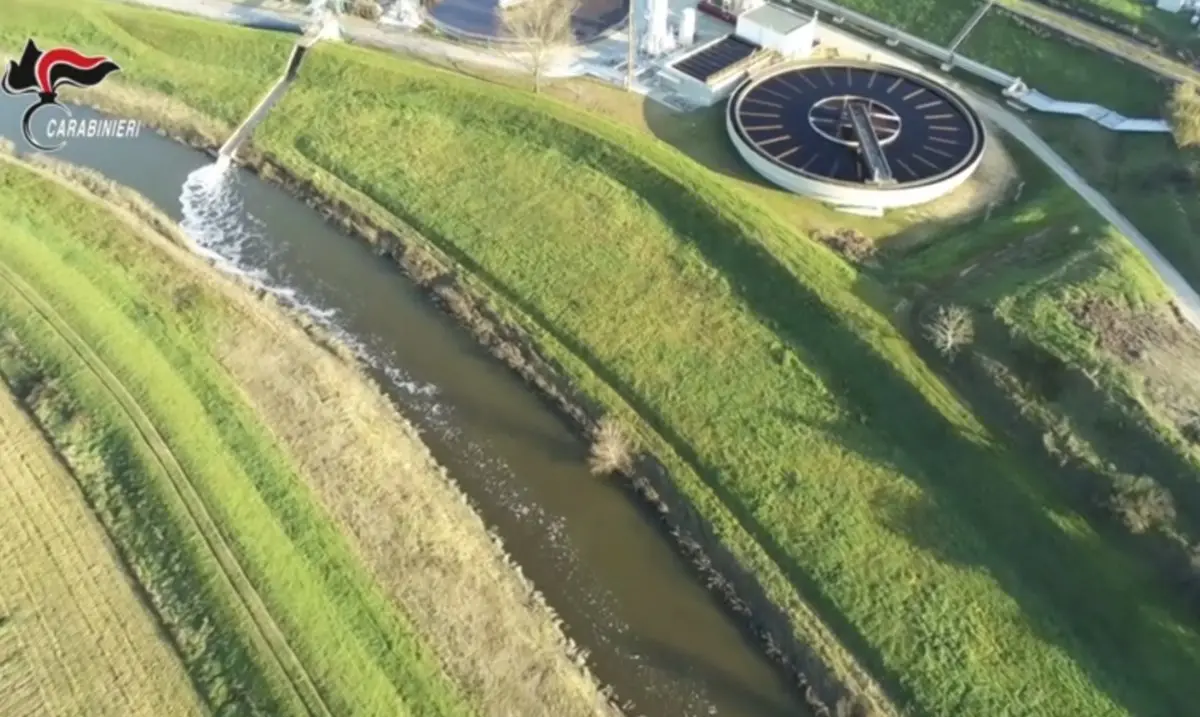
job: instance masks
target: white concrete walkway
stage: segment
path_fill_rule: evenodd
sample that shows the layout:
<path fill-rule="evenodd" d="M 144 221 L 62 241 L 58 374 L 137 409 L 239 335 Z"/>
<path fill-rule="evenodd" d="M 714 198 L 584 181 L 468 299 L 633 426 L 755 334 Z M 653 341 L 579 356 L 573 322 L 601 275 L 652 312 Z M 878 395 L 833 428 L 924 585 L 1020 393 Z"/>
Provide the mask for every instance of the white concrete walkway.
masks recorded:
<path fill-rule="evenodd" d="M 1053 99 L 1036 90 L 1028 90 L 1010 96 L 1022 104 L 1042 112 L 1077 116 L 1089 119 L 1112 131 L 1143 133 L 1171 133 L 1170 124 L 1163 119 L 1150 119 L 1128 118 L 1112 110 L 1096 104 L 1064 101 Z"/>

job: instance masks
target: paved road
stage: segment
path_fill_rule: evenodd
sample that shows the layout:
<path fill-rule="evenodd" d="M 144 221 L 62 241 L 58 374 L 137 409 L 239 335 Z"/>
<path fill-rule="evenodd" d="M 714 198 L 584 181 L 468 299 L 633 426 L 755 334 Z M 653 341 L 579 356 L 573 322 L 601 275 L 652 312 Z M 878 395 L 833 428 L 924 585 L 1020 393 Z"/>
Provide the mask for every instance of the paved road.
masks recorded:
<path fill-rule="evenodd" d="M 1101 51 L 1135 63 L 1163 77 L 1178 82 L 1187 81 L 1200 83 L 1200 72 L 1186 64 L 1161 55 L 1146 46 L 1107 29 L 1052 8 L 1027 0 L 996 0 L 997 5 L 1001 6 L 1013 13 L 1051 28 Z"/>
<path fill-rule="evenodd" d="M 1022 120 L 999 104 L 969 90 L 959 88 L 982 115 L 996 124 L 1035 154 L 1082 198 L 1119 231 L 1126 236 L 1149 262 L 1162 280 L 1175 295 L 1175 303 L 1181 315 L 1200 332 L 1200 295 L 1139 230 L 1102 195 L 1082 178 L 1077 172 Z"/>

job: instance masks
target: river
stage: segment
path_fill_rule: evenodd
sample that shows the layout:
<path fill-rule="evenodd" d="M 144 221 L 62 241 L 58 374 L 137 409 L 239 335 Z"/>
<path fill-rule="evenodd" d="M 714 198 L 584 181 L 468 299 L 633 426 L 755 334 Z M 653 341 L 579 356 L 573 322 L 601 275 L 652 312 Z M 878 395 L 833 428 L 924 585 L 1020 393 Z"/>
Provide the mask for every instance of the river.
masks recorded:
<path fill-rule="evenodd" d="M 188 229 L 205 251 L 227 270 L 251 275 L 285 299 L 308 310 L 359 350 L 404 415 L 418 427 L 437 460 L 444 465 L 560 617 L 569 636 L 589 651 L 589 663 L 598 677 L 634 708 L 628 714 L 658 717 L 793 717 L 808 713 L 801 698 L 677 555 L 662 527 L 620 483 L 591 476 L 585 463 L 587 448 L 515 374 L 485 353 L 465 330 L 435 308 L 390 261 L 338 230 L 305 204 L 249 173 L 234 169 L 216 191 L 201 180 L 212 175 L 208 156 L 145 130 L 135 139 L 73 139 L 55 157 L 93 169 L 141 193 Z M 23 98 L 0 97 L 0 135 L 18 141 Z M 72 108 L 75 118 L 100 117 L 86 109 Z"/>

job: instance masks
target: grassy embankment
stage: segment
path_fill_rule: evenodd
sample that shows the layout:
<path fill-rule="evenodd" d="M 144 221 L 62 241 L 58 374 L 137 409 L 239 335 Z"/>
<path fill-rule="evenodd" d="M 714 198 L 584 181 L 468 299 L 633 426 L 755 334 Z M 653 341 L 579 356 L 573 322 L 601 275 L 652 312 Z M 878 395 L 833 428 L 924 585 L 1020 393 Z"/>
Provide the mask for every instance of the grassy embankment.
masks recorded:
<path fill-rule="evenodd" d="M 306 65 L 296 88 L 262 129 L 257 144 L 303 175 L 316 176 L 326 190 L 365 205 L 372 201 L 405 220 L 469 269 L 586 389 L 636 426 L 639 438 L 666 462 L 684 491 L 791 614 L 804 639 L 826 640 L 791 593 L 797 587 L 841 640 L 915 710 L 927 714 L 1177 714 L 1187 709 L 1200 646 L 1195 627 L 1148 571 L 1062 501 L 1052 475 L 1010 451 L 936 378 L 874 305 L 887 299 L 880 285 L 852 271 L 747 199 L 747 195 L 663 146 L 564 107 L 351 48 L 320 47 Z M 3 39 L 9 46 L 25 32 L 127 57 L 125 78 L 164 93 L 231 124 L 252 104 L 282 60 L 287 40 L 127 9 L 88 9 L 64 22 L 19 4 Z M 843 673 L 849 663 L 834 644 L 817 645 Z"/>
<path fill-rule="evenodd" d="M 1200 164 L 1194 151 L 1179 151 L 1170 135 L 1144 135 L 1112 133 L 1084 120 L 1039 117 L 1035 120 L 1038 131 L 1091 183 L 1098 189 L 1146 235 L 1193 287 L 1200 286 L 1200 243 L 1196 240 L 1200 227 Z"/>
<path fill-rule="evenodd" d="M 0 382 L 0 509 L 5 517 L 0 523 L 0 690 L 0 715 L 50 714 L 155 717 L 168 714 L 192 717 L 204 714 L 177 654 L 161 633 L 154 614 L 147 609 L 72 478 L 31 421 L 23 414 L 6 387 Z"/>
<path fill-rule="evenodd" d="M 116 254 L 137 240 L 115 219 L 25 171 L 6 164 L 0 170 L 4 285 L 0 292 L 6 336 L 4 374 L 22 397 L 37 392 L 47 425 L 79 473 L 84 491 L 136 572 L 174 638 L 204 698 L 214 709 L 237 702 L 240 711 L 269 713 L 464 714 L 471 713 L 406 625 L 393 613 L 334 528 L 297 482 L 296 472 L 214 359 L 195 350 L 220 327 L 221 311 L 186 282 L 171 281 L 164 264 L 129 262 L 137 250 Z M 129 393 L 114 400 L 111 384 L 84 370 L 80 348 L 55 330 L 63 326 L 75 333 Z"/>
<path fill-rule="evenodd" d="M 1193 527 L 1200 512 L 1195 476 L 1200 460 L 1195 450 L 1195 423 L 1186 386 L 1200 356 L 1187 336 L 1192 332 L 1167 311 L 1164 291 L 1147 264 L 1125 242 L 1117 240 L 1063 189 L 1043 186 L 1045 170 L 1031 165 L 1022 173 L 1033 191 L 1031 198 L 996 214 L 989 223 L 966 228 L 906 254 L 888 257 L 883 270 L 894 289 L 913 298 L 918 305 L 957 303 L 973 309 L 979 330 L 975 345 L 962 359 L 942 366 L 979 414 L 990 416 L 1027 444 L 1032 454 L 1042 454 L 1059 465 L 1057 475 L 1067 497 L 1108 533 L 1142 551 L 1157 567 L 1164 583 L 1187 598 L 1196 596 L 1200 565 L 1190 563 L 1193 545 L 1200 545 L 1200 536 Z M 1120 492 L 1136 482 L 1157 484 L 1171 494 L 1179 516 L 1159 512 L 1156 526 L 1128 527 Z M 1130 540 L 1128 532 L 1158 534 Z"/>
<path fill-rule="evenodd" d="M 98 205 L 7 161 L 0 166 L 1 316 L 6 329 L 0 347 L 0 373 L 37 415 L 71 464 L 87 497 L 148 595 L 203 698 L 213 710 L 241 714 L 469 715 L 473 714 L 588 715 L 606 713 L 594 684 L 576 666 L 549 615 L 507 564 L 485 530 L 383 400 L 348 366 L 311 344 L 284 320 L 236 303 L 198 260 L 171 246 L 192 268 L 164 253 L 167 240 L 137 233 Z M 403 474 L 403 487 L 387 487 Z"/>
<path fill-rule="evenodd" d="M 527 715 L 578 716 L 611 714 L 594 681 L 574 662 L 575 652 L 529 585 L 514 571 L 481 522 L 434 463 L 414 431 L 354 366 L 310 339 L 299 329 L 164 237 L 152 232 L 101 246 L 108 257 L 154 278 L 154 288 L 173 302 L 154 308 L 168 320 L 176 313 L 201 313 L 206 334 L 192 348 L 227 372 L 276 443 L 299 469 L 296 473 L 366 567 L 377 589 L 397 604 L 422 645 L 399 643 L 387 622 L 374 624 L 378 637 L 409 653 L 395 659 L 437 659 L 481 715 Z M 168 221 L 123 187 L 53 164 L 116 206 L 131 206 L 145 220 L 181 241 Z M 396 705 L 353 705 L 354 713 L 392 713 Z M 431 713 L 431 705 L 412 698 L 405 705 L 410 713 Z M 415 668 L 397 679 L 420 679 Z M 337 538 L 319 536 L 334 550 Z M 355 588 L 343 575 L 342 590 Z"/>

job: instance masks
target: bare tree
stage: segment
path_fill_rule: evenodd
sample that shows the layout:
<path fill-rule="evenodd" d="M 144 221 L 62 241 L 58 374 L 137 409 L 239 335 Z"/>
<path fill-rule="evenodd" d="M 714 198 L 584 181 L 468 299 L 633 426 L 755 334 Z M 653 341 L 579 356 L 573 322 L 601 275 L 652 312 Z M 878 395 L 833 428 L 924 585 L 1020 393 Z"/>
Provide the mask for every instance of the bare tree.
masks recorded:
<path fill-rule="evenodd" d="M 633 446 L 618 423 L 611 417 L 605 416 L 592 432 L 592 442 L 589 459 L 589 465 L 593 474 L 604 475 L 615 473 L 626 473 L 631 469 L 632 463 Z"/>
<path fill-rule="evenodd" d="M 555 56 L 570 47 L 575 40 L 572 24 L 572 17 L 578 8 L 579 0 L 517 0 L 502 11 L 502 24 L 515 43 L 533 77 L 535 93 L 540 92 L 543 74 Z"/>
<path fill-rule="evenodd" d="M 940 306 L 933 316 L 925 324 L 926 335 L 936 348 L 946 357 L 952 358 L 964 347 L 970 344 L 974 338 L 974 324 L 972 316 L 968 309 L 957 305 Z"/>

